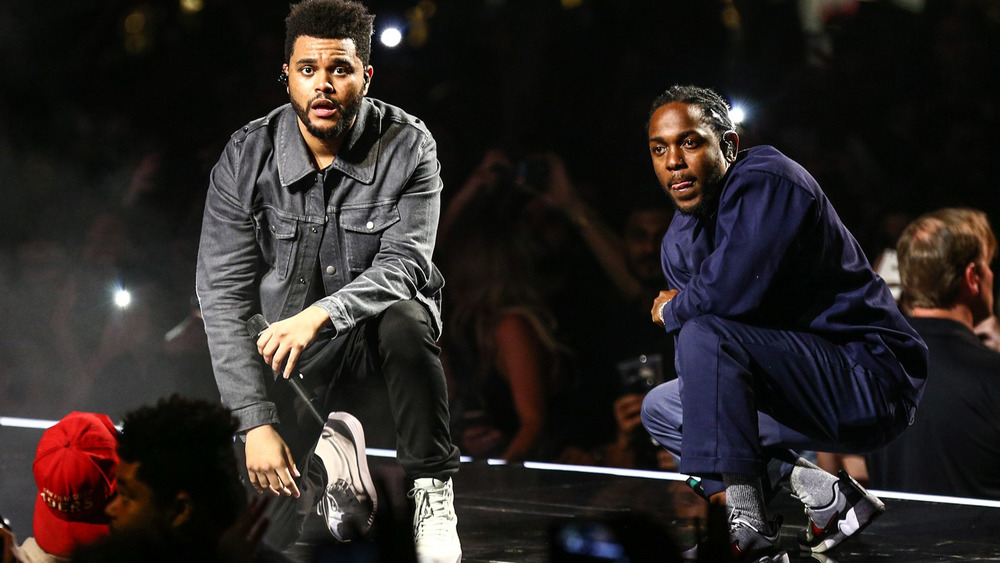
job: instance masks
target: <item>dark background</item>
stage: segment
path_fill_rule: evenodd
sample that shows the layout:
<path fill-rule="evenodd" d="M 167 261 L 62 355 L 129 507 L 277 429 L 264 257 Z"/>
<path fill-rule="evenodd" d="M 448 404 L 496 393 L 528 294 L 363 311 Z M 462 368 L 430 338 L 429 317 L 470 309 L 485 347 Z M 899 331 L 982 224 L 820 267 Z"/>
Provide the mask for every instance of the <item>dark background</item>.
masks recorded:
<path fill-rule="evenodd" d="M 984 208 L 995 221 L 1000 208 L 991 172 L 998 147 L 997 41 L 1000 28 L 1000 3 L 993 1 L 826 2 L 814 24 L 803 24 L 799 2 L 750 0 L 397 0 L 369 2 L 378 33 L 388 24 L 408 25 L 406 42 L 393 50 L 373 44 L 374 78 L 370 95 L 400 106 L 427 121 L 439 144 L 447 202 L 489 148 L 500 147 L 517 158 L 543 150 L 561 155 L 583 195 L 615 225 L 621 204 L 635 190 L 656 189 L 645 146 L 645 124 L 651 99 L 674 82 L 711 86 L 748 109 L 749 116 L 741 130 L 742 145 L 773 144 L 813 173 L 873 260 L 913 215 L 949 204 Z M 231 132 L 288 99 L 276 78 L 282 62 L 285 2 L 206 0 L 199 10 L 185 11 L 177 0 L 88 0 L 64 1 L 6 0 L 0 4 L 0 324 L 0 414 L 57 418 L 71 410 L 101 410 L 112 413 L 174 390 L 213 397 L 214 387 L 198 335 L 177 324 L 191 320 L 195 253 L 207 175 Z M 111 307 L 109 288 L 114 282 L 131 288 L 136 302 L 128 316 Z"/>

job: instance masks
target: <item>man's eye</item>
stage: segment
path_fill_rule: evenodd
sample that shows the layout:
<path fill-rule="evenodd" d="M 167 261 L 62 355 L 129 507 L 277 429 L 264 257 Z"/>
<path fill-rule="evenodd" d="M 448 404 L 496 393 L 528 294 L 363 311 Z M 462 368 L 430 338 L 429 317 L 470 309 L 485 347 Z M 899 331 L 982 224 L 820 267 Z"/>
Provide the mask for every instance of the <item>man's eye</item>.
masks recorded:
<path fill-rule="evenodd" d="M 654 146 L 652 149 L 652 153 L 655 155 L 660 155 L 664 154 L 666 150 L 665 147 L 661 146 Z"/>
<path fill-rule="evenodd" d="M 301 69 L 302 74 L 309 76 L 313 74 L 314 72 L 315 71 L 311 68 L 309 67 L 305 67 Z"/>

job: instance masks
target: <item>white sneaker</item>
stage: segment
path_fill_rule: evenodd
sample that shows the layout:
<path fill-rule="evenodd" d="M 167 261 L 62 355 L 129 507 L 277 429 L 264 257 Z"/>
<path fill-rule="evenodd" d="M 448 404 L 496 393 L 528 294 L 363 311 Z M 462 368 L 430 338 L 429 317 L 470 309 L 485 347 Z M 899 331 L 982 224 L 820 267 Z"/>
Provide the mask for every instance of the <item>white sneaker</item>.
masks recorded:
<path fill-rule="evenodd" d="M 415 480 L 413 489 L 407 495 L 415 500 L 413 525 L 414 539 L 419 563 L 457 563 L 461 561 L 462 553 L 460 542 L 457 532 L 457 518 L 454 508 L 452 480 L 442 481 L 431 478 L 421 478 Z"/>
<path fill-rule="evenodd" d="M 342 542 L 348 542 L 366 533 L 373 523 L 377 506 L 377 495 L 368 468 L 362 424 L 355 417 L 345 412 L 334 412 L 329 415 L 314 453 L 322 462 L 327 475 L 327 484 L 325 492 L 318 502 L 317 513 L 324 517 L 328 529 L 335 539 Z"/>

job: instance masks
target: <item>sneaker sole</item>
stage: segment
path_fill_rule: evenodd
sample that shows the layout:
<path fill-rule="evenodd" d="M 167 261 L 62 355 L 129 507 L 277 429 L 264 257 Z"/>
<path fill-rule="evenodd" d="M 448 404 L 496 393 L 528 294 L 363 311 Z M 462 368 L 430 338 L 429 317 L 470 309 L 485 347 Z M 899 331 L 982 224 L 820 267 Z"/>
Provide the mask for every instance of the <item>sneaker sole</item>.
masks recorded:
<path fill-rule="evenodd" d="M 378 502 L 376 490 L 373 483 L 368 466 L 363 428 L 358 419 L 346 412 L 334 412 L 329 415 L 328 424 L 335 421 L 347 429 L 346 433 L 355 444 L 356 460 L 359 475 L 363 489 L 367 493 L 372 504 L 371 514 L 359 530 L 361 534 L 366 533 L 374 523 Z"/>
<path fill-rule="evenodd" d="M 422 556 L 418 554 L 417 559 L 418 563 L 461 563 L 462 559 L 461 553 L 454 559 L 449 558 L 445 559 L 440 557 L 428 556 Z"/>
<path fill-rule="evenodd" d="M 753 561 L 752 563 L 790 563 L 790 558 L 787 552 L 783 550 L 778 553 L 773 555 L 765 555 Z M 697 554 L 692 552 L 692 550 L 687 550 L 681 554 L 681 560 L 690 563 L 698 562 Z M 438 560 L 419 560 L 419 563 L 440 563 Z M 459 560 L 454 563 L 458 563 Z"/>

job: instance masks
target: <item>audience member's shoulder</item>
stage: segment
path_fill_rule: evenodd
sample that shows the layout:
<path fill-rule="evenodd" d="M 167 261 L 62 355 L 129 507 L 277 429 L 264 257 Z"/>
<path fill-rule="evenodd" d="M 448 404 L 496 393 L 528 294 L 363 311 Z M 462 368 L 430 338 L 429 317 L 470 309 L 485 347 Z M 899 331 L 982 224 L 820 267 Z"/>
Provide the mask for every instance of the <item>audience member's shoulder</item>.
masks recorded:
<path fill-rule="evenodd" d="M 14 553 L 15 559 L 13 560 L 22 563 L 64 563 L 71 560 L 66 557 L 61 557 L 47 553 L 39 546 L 33 537 L 28 537 Z"/>
<path fill-rule="evenodd" d="M 923 317 L 911 317 L 907 319 L 910 324 L 927 344 L 932 355 L 936 352 L 942 355 L 942 348 L 948 348 L 948 357 L 955 358 L 980 365 L 992 366 L 990 371 L 996 373 L 1000 378 L 1000 353 L 986 346 L 972 330 L 958 321 L 943 318 Z"/>

